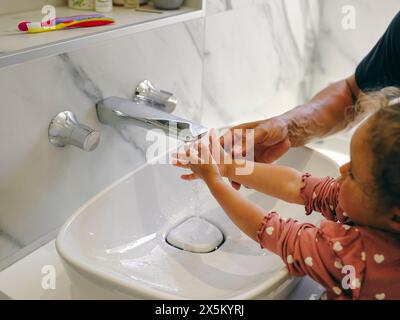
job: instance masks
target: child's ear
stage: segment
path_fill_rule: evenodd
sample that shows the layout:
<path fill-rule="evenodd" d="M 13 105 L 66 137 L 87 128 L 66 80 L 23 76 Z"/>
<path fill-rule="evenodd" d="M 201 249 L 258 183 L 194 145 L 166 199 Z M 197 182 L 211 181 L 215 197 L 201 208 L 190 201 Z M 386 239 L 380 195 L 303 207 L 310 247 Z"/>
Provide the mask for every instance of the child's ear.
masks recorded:
<path fill-rule="evenodd" d="M 392 218 L 390 224 L 391 229 L 399 233 L 400 233 L 400 208 L 398 208 L 394 210 Z"/>

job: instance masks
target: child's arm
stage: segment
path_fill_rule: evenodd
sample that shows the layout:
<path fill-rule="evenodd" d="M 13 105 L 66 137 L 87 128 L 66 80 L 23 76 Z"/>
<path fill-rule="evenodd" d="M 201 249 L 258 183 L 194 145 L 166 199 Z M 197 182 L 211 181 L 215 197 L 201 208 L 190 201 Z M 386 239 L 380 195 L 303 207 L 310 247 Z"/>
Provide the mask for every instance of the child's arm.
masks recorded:
<path fill-rule="evenodd" d="M 306 215 L 310 214 L 314 211 L 322 213 L 325 218 L 330 220 L 343 222 L 351 222 L 345 215 L 339 204 L 339 195 L 340 185 L 335 179 L 330 177 L 320 178 L 313 177 L 309 174 L 303 174 L 292 168 L 282 166 L 267 164 L 254 163 L 254 168 L 250 175 L 240 175 L 236 174 L 236 170 L 241 167 L 234 162 L 232 165 L 226 165 L 227 169 L 225 175 L 231 180 L 287 202 L 306 206 Z"/>
<path fill-rule="evenodd" d="M 213 132 L 210 136 L 210 147 L 205 150 L 208 157 L 213 160 L 228 160 L 227 162 L 215 164 L 215 169 L 219 176 L 227 177 L 231 180 L 247 186 L 261 192 L 290 203 L 294 203 L 304 205 L 306 209 L 306 213 L 310 214 L 314 211 L 321 212 L 327 219 L 344 222 L 348 221 L 339 205 L 338 198 L 340 186 L 335 179 L 328 177 L 321 179 L 312 177 L 308 174 L 303 174 L 296 170 L 291 168 L 277 165 L 255 163 L 248 161 L 232 161 L 224 151 L 220 145 Z M 181 160 L 188 162 L 188 149 L 186 153 L 179 154 L 175 165 L 183 168 L 192 169 L 193 173 L 181 175 L 183 179 L 188 181 L 203 178 L 203 175 L 196 166 L 182 163 Z"/>
<path fill-rule="evenodd" d="M 340 289 L 343 277 L 342 269 L 345 264 L 345 259 L 350 259 L 354 256 L 362 256 L 363 247 L 361 238 L 355 228 L 344 228 L 339 224 L 335 223 L 325 224 L 321 229 L 307 223 L 302 224 L 293 219 L 283 220 L 275 213 L 266 214 L 264 210 L 245 198 L 231 186 L 225 183 L 222 179 L 209 176 L 202 176 L 212 194 L 232 221 L 245 233 L 264 248 L 280 256 L 288 269 L 291 275 L 298 277 L 308 275 L 327 289 L 328 294 L 335 298 L 346 298 L 344 290 Z M 347 298 L 357 298 L 360 293 L 360 288 L 355 285 L 354 289 L 347 293 Z M 356 280 L 362 281 L 362 266 L 356 272 Z M 341 256 L 347 256 L 342 261 Z M 337 251 L 342 252 L 339 256 Z M 357 252 L 355 255 L 353 250 Z"/>
<path fill-rule="evenodd" d="M 303 186 L 303 174 L 296 170 L 288 167 L 270 164 L 255 163 L 250 161 L 240 160 L 234 160 L 225 152 L 216 138 L 213 131 L 210 137 L 210 150 L 215 160 L 217 158 L 219 171 L 221 175 L 228 178 L 233 181 L 287 202 L 304 205 L 304 200 L 301 196 L 301 189 Z M 199 179 L 199 176 L 195 174 L 182 175 L 182 179 L 189 180 Z M 181 167 L 191 169 L 186 165 L 179 162 L 176 164 Z M 181 156 L 186 157 L 182 153 Z"/>
<path fill-rule="evenodd" d="M 252 239 L 257 242 L 257 232 L 259 229 L 263 219 L 265 216 L 265 210 L 243 197 L 240 193 L 227 184 L 221 179 L 205 179 L 206 184 L 216 200 L 234 223 L 245 233 Z"/>
<path fill-rule="evenodd" d="M 225 176 L 231 180 L 256 190 L 287 202 L 304 205 L 304 201 L 301 195 L 301 189 L 303 186 L 303 174 L 296 170 L 288 167 L 270 164 L 254 163 L 247 161 L 245 165 L 248 167 L 253 167 L 250 173 L 246 175 L 237 174 L 238 170 L 244 166 L 241 163 L 239 166 L 235 160 L 232 165 L 226 165 Z"/>

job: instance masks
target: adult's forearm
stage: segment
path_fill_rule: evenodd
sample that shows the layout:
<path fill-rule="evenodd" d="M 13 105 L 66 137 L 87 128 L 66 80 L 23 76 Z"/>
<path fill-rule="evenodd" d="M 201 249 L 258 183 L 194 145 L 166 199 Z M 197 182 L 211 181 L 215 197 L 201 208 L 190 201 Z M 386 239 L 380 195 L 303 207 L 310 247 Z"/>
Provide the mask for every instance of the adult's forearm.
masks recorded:
<path fill-rule="evenodd" d="M 289 137 L 292 147 L 297 147 L 302 146 L 317 138 L 322 138 L 341 131 L 347 127 L 354 119 L 354 112 L 353 105 L 360 92 L 355 80 L 355 75 L 351 77 L 333 84 L 321 91 L 308 103 L 300 106 L 279 117 L 287 123 Z"/>

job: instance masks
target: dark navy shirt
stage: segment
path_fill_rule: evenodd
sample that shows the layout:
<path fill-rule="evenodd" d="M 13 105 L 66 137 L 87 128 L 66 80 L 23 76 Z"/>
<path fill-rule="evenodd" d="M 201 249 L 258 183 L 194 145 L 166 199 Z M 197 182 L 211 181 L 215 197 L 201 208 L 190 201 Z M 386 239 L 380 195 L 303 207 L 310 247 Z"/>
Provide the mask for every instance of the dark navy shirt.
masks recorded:
<path fill-rule="evenodd" d="M 376 45 L 357 67 L 355 76 L 357 84 L 362 91 L 368 91 L 380 89 L 389 86 L 395 86 L 400 87 L 400 11 L 395 17 L 382 37 Z"/>

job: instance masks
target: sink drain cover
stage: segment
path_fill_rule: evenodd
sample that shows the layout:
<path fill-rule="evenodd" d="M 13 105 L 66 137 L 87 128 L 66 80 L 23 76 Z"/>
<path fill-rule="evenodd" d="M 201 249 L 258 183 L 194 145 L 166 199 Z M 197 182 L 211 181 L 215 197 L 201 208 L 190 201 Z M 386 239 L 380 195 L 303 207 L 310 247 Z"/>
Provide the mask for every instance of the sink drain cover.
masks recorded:
<path fill-rule="evenodd" d="M 216 250 L 224 241 L 224 237 L 221 231 L 214 225 L 202 218 L 198 217 L 193 217 L 186 220 L 171 230 L 168 234 L 166 238 L 167 243 L 177 248 L 194 253 L 208 253 Z"/>

